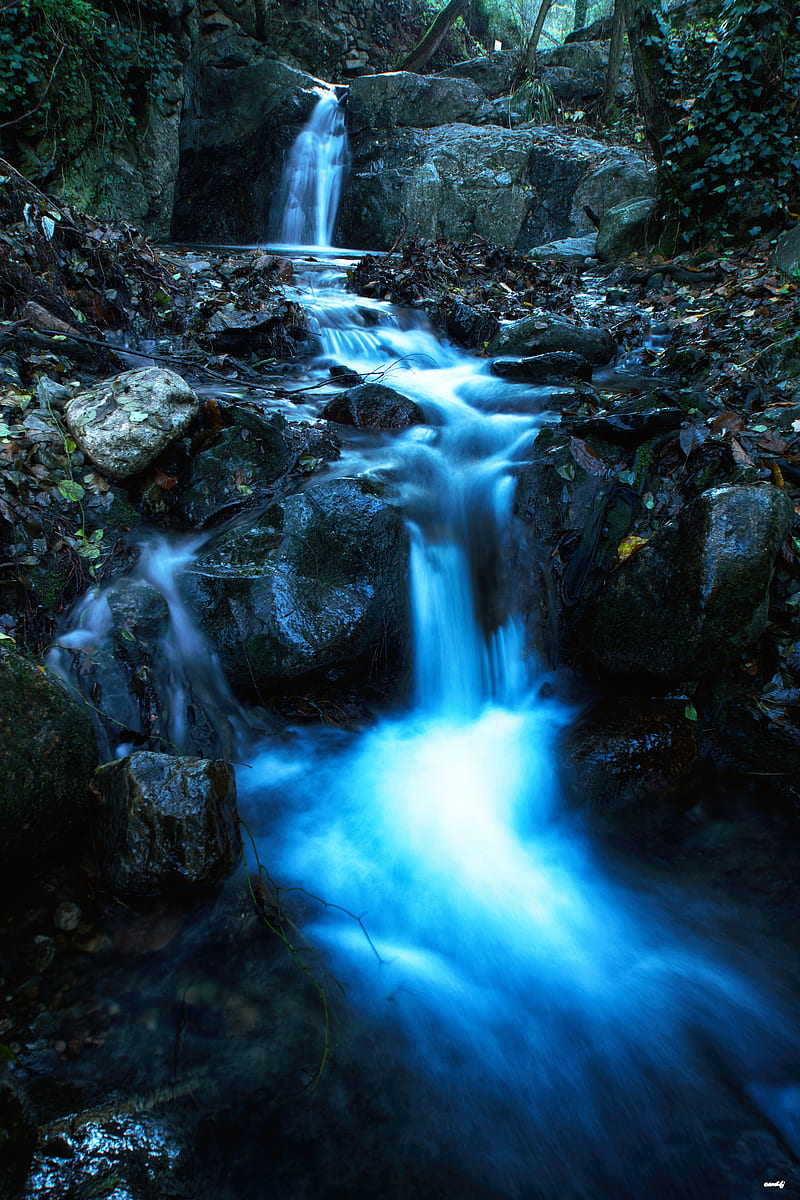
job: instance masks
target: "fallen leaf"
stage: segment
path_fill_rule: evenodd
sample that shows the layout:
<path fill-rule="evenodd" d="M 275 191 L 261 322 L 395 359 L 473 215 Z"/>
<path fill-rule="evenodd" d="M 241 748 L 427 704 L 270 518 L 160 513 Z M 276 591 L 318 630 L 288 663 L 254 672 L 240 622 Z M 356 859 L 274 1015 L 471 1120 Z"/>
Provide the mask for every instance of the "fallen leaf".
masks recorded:
<path fill-rule="evenodd" d="M 617 556 L 620 562 L 624 562 L 638 552 L 647 543 L 649 539 L 635 535 L 627 535 L 620 543 L 617 549 Z"/>

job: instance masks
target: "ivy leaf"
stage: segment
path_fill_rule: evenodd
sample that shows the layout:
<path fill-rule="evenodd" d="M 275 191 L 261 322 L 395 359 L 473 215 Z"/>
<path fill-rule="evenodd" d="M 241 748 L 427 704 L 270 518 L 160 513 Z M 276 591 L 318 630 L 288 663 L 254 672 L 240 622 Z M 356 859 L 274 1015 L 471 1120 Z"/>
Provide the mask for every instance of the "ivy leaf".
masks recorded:
<path fill-rule="evenodd" d="M 64 480 L 58 483 L 58 490 L 62 496 L 70 502 L 79 503 L 85 495 L 85 489 L 79 482 L 72 480 Z"/>

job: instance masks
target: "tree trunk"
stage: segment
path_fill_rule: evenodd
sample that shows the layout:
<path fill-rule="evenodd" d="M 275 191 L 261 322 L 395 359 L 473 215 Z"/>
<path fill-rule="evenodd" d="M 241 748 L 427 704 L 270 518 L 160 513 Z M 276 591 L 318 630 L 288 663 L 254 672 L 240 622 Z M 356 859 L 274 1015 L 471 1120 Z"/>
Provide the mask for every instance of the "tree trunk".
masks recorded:
<path fill-rule="evenodd" d="M 621 0 L 631 50 L 634 80 L 648 140 L 658 162 L 662 156 L 661 140 L 673 125 L 673 115 L 668 99 L 671 76 L 671 52 L 660 0 Z"/>
<path fill-rule="evenodd" d="M 407 56 L 400 63 L 398 69 L 415 72 L 424 66 L 437 50 L 449 30 L 458 18 L 464 14 L 471 0 L 450 0 L 446 7 L 440 12 L 422 38 Z"/>
<path fill-rule="evenodd" d="M 550 10 L 552 6 L 553 0 L 541 0 L 541 4 L 536 19 L 532 33 L 526 50 L 525 63 L 527 73 L 531 75 L 534 65 L 536 52 L 543 28 Z"/>
<path fill-rule="evenodd" d="M 588 0 L 575 0 L 574 18 L 573 25 L 573 31 L 578 31 L 584 29 L 587 23 L 587 16 Z"/>
<path fill-rule="evenodd" d="M 605 85 L 603 110 L 604 115 L 608 116 L 614 105 L 619 78 L 624 34 L 623 0 L 615 0 L 612 23 L 608 66 Z"/>

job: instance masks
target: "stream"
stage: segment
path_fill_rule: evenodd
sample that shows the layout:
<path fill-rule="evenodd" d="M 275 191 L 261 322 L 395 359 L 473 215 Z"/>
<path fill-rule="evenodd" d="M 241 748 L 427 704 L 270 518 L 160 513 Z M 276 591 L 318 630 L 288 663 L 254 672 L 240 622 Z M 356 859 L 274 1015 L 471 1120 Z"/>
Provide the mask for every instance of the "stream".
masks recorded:
<path fill-rule="evenodd" d="M 761 1195 L 766 1184 L 785 1180 L 800 1146 L 800 1043 L 780 965 L 767 977 L 746 941 L 726 937 L 727 923 L 682 889 L 609 865 L 561 794 L 557 747 L 573 713 L 558 680 L 532 655 L 512 560 L 516 471 L 550 413 L 548 389 L 507 383 L 489 375 L 488 365 L 440 341 L 420 316 L 343 291 L 347 259 L 329 247 L 347 157 L 339 108 L 323 96 L 291 162 L 283 193 L 279 242 L 293 244 L 297 289 L 323 348 L 310 373 L 321 381 L 333 364 L 382 381 L 421 405 L 427 423 L 398 432 L 354 436 L 330 474 L 367 476 L 387 486 L 404 515 L 410 538 L 411 675 L 408 701 L 365 729 L 307 725 L 265 736 L 235 701 L 180 598 L 180 578 L 215 533 L 149 540 L 131 580 L 143 578 L 165 594 L 172 618 L 159 686 L 168 696 L 170 740 L 181 749 L 187 694 L 220 725 L 237 761 L 239 808 L 271 877 L 298 891 L 303 939 L 324 962 L 330 1004 L 340 1012 L 332 1059 L 316 1092 L 276 1117 L 269 1136 L 257 1121 L 259 1072 L 270 1073 L 255 1045 L 271 1020 L 270 1054 L 282 1028 L 321 1027 L 314 997 L 292 1018 L 271 995 L 272 1015 L 251 1018 L 246 1067 L 220 1025 L 196 1044 L 218 1057 L 227 1080 L 212 1118 L 200 1099 L 199 1161 L 211 1198 L 361 1198 L 402 1196 L 597 1200 Z M 101 643 L 108 627 L 102 591 L 75 606 L 59 655 Z M 226 995 L 237 991 L 237 976 L 219 960 Z M 257 991 L 240 956 L 241 993 Z M 291 989 L 291 964 L 278 970 L 278 986 Z M 154 1019 L 168 1045 L 172 1027 L 164 1014 Z M 307 400 L 298 415 L 316 416 L 322 402 Z M 200 922 L 193 954 L 203 956 Z"/>

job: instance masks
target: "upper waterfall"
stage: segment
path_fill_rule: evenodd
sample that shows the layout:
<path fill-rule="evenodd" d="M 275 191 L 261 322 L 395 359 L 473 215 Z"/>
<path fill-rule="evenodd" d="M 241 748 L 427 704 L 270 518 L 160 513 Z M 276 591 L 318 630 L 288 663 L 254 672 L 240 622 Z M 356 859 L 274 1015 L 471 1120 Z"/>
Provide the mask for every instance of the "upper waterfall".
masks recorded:
<path fill-rule="evenodd" d="M 318 88 L 319 99 L 306 126 L 293 145 L 285 166 L 273 205 L 270 225 L 277 241 L 292 246 L 331 246 L 349 160 L 349 155 L 342 104 L 335 91 Z"/>

